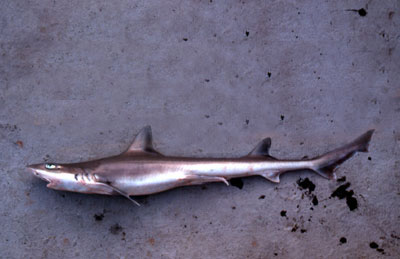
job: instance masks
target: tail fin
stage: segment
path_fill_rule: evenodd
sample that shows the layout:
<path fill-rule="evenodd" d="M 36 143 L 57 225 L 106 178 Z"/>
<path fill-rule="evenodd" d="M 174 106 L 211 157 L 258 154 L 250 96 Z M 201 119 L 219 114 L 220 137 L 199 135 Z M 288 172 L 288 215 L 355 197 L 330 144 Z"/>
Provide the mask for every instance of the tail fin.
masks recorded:
<path fill-rule="evenodd" d="M 350 143 L 314 159 L 313 158 L 314 165 L 311 170 L 313 170 L 322 176 L 329 179 L 336 179 L 336 176 L 334 172 L 337 167 L 345 161 L 351 157 L 357 152 L 368 152 L 368 148 L 374 129 L 368 131 Z"/>

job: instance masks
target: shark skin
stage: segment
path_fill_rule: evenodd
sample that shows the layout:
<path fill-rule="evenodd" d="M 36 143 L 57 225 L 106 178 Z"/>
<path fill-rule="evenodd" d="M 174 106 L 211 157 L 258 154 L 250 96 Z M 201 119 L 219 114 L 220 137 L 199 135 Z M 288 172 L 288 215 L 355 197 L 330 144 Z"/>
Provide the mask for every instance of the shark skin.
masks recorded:
<path fill-rule="evenodd" d="M 258 175 L 276 183 L 280 182 L 279 176 L 284 172 L 302 170 L 311 170 L 328 179 L 336 179 L 335 171 L 337 167 L 357 152 L 368 152 L 368 146 L 374 130 L 370 130 L 348 144 L 315 158 L 303 160 L 279 160 L 269 155 L 269 151 L 271 144 L 271 138 L 264 138 L 247 156 L 236 158 L 198 158 L 165 156 L 154 149 L 153 145 L 151 127 L 147 126 L 140 131 L 131 145 L 126 151 L 119 155 L 85 162 L 66 164 L 49 163 L 43 164 L 34 164 L 27 167 L 34 175 L 48 182 L 47 187 L 51 189 L 92 194 L 123 195 L 139 206 L 130 196 L 154 194 L 181 186 L 196 185 L 211 182 L 222 182 L 229 186 L 228 180 L 232 178 Z"/>

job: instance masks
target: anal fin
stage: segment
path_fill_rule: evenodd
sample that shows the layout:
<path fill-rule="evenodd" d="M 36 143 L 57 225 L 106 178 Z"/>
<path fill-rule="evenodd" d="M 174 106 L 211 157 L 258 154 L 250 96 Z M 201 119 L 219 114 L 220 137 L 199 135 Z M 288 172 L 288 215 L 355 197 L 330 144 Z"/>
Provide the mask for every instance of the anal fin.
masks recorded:
<path fill-rule="evenodd" d="M 279 179 L 280 173 L 279 171 L 266 171 L 268 172 L 263 172 L 259 174 L 261 176 L 267 179 L 272 182 L 277 183 L 281 182 L 280 181 L 280 177 Z"/>

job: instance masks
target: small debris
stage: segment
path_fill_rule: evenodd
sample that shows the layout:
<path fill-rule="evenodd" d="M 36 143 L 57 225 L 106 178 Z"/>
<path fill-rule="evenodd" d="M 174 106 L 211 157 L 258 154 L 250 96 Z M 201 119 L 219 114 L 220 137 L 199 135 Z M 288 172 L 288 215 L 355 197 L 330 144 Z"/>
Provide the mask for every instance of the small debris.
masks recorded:
<path fill-rule="evenodd" d="M 283 210 L 280 212 L 280 214 L 282 217 L 286 217 L 286 215 L 287 211 Z"/>
<path fill-rule="evenodd" d="M 112 225 L 109 230 L 111 234 L 115 235 L 119 234 L 122 230 L 123 228 L 117 223 L 113 225 Z"/>
<path fill-rule="evenodd" d="M 296 232 L 298 228 L 297 224 L 295 224 L 291 231 L 292 232 Z"/>
<path fill-rule="evenodd" d="M 151 246 L 152 244 L 152 247 L 155 243 L 155 239 L 153 238 L 149 238 L 148 242 L 149 242 Z"/>
<path fill-rule="evenodd" d="M 21 148 L 23 148 L 24 145 L 22 141 L 20 140 L 18 140 L 17 142 L 16 140 L 16 144 Z"/>
<path fill-rule="evenodd" d="M 96 214 L 94 215 L 94 219 L 97 221 L 102 221 L 104 217 L 104 214 L 102 213 L 98 214 Z"/>
<path fill-rule="evenodd" d="M 373 242 L 372 242 L 369 244 L 370 248 L 375 249 L 377 249 L 379 247 L 377 243 Z"/>
<path fill-rule="evenodd" d="M 358 10 L 358 14 L 363 17 L 367 15 L 367 13 L 365 9 L 363 8 L 362 8 Z"/>
<path fill-rule="evenodd" d="M 347 239 L 345 237 L 341 237 L 340 239 L 340 243 L 344 244 L 347 243 Z"/>

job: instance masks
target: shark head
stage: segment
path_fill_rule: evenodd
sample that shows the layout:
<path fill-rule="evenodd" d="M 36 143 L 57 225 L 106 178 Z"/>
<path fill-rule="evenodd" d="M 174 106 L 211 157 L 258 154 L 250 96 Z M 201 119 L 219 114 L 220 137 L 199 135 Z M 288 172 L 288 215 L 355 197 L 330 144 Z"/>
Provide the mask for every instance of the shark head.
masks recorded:
<path fill-rule="evenodd" d="M 108 186 L 103 183 L 97 181 L 96 175 L 87 173 L 82 165 L 83 164 L 64 164 L 46 163 L 44 164 L 38 164 L 28 165 L 27 168 L 37 177 L 43 180 L 48 182 L 47 187 L 52 189 L 59 190 L 77 192 L 85 193 L 89 193 L 112 194 L 113 190 Z"/>
<path fill-rule="evenodd" d="M 90 169 L 86 168 L 84 163 L 76 164 L 62 164 L 47 163 L 43 164 L 36 164 L 28 165 L 27 168 L 37 177 L 48 182 L 47 187 L 52 189 L 75 192 L 88 193 L 109 194 L 107 195 L 119 194 L 124 196 L 136 204 L 140 206 L 137 202 L 130 198 L 128 194 L 106 182 L 102 182 L 98 175 L 89 173 Z"/>
<path fill-rule="evenodd" d="M 36 164 L 28 165 L 27 168 L 37 177 L 48 182 L 47 187 L 54 189 L 61 190 L 73 190 L 74 185 L 78 185 L 77 176 L 83 172 L 80 168 L 69 165 L 58 164 L 50 163 L 43 164 Z"/>

